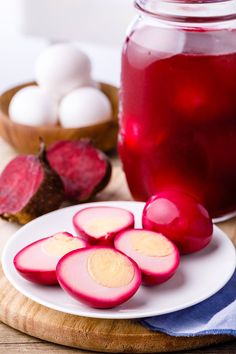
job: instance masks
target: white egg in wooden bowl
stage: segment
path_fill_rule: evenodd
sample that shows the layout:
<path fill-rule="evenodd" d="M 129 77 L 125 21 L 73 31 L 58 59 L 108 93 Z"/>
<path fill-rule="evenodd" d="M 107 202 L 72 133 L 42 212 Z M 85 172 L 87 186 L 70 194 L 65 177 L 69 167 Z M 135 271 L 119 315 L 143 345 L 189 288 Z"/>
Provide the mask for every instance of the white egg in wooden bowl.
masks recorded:
<path fill-rule="evenodd" d="M 90 87 L 83 87 L 75 90 L 71 92 L 62 99 L 60 103 L 59 110 L 59 121 L 62 127 L 69 128 L 77 128 L 89 126 L 100 123 L 110 121 L 112 118 L 112 106 L 110 101 L 106 95 L 98 89 Z"/>
<path fill-rule="evenodd" d="M 114 86 L 104 83 L 98 83 L 101 93 L 105 95 L 110 103 L 112 111 L 111 119 L 108 119 L 108 114 L 104 115 L 104 119 L 101 117 L 100 121 L 96 121 L 91 126 L 91 121 L 89 124 L 75 128 L 63 127 L 58 123 L 55 125 L 46 124 L 46 120 L 41 126 L 34 126 L 21 122 L 23 123 L 16 122 L 10 119 L 9 114 L 9 109 L 10 103 L 17 92 L 28 86 L 37 86 L 35 82 L 31 82 L 13 88 L 3 93 L 0 97 L 0 135 L 11 145 L 17 150 L 22 153 L 34 153 L 38 152 L 39 142 L 39 137 L 42 137 L 46 145 L 47 146 L 59 140 L 76 140 L 86 138 L 92 140 L 96 147 L 104 151 L 108 151 L 115 148 L 117 143 L 118 125 L 118 104 L 119 100 L 118 95 L 118 88 Z M 107 107 L 107 112 L 110 110 Z"/>
<path fill-rule="evenodd" d="M 28 125 L 32 126 L 53 125 L 57 124 L 58 118 L 58 106 L 57 101 L 41 88 L 40 87 L 31 85 L 32 86 L 25 87 L 19 90 L 13 97 L 9 105 L 9 115 L 11 120 L 16 123 Z"/>
<path fill-rule="evenodd" d="M 91 62 L 87 54 L 74 45 L 69 43 L 58 44 L 52 45 L 43 50 L 36 61 L 35 70 L 36 83 L 58 99 L 60 99 L 71 91 L 79 87 L 88 86 L 92 83 L 91 72 Z"/>

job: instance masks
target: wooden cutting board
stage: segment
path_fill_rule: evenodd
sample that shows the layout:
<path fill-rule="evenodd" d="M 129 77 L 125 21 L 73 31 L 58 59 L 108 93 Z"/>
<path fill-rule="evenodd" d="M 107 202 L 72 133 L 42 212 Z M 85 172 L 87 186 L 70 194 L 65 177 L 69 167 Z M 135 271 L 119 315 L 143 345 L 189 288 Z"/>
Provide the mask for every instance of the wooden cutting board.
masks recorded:
<path fill-rule="evenodd" d="M 165 352 L 196 348 L 229 340 L 230 338 L 226 336 L 209 336 L 196 338 L 177 338 L 158 333 L 153 332 L 146 329 L 135 321 L 125 320 L 105 320 L 85 318 L 61 313 L 53 310 L 48 309 L 28 299 L 16 291 L 9 283 L 3 275 L 2 270 L 0 270 L 0 320 L 12 327 L 32 336 L 52 342 L 82 349 L 104 352 L 121 352 L 144 353 Z"/>
<path fill-rule="evenodd" d="M 209 336 L 190 338 L 177 338 L 148 330 L 136 322 L 129 320 L 109 320 L 91 319 L 65 314 L 49 309 L 34 302 L 25 297 L 15 290 L 6 279 L 3 274 L 1 267 L 0 270 L 0 320 L 10 326 L 32 336 L 51 342 L 77 348 L 103 352 L 119 352 L 142 353 L 168 352 L 198 348 L 204 346 L 232 340 L 232 337 L 226 336 Z M 118 163 L 115 160 L 115 165 L 112 180 L 108 187 L 98 198 L 99 201 L 104 200 L 130 200 L 131 198 L 128 191 L 124 176 Z M 236 246 L 236 219 L 235 219 L 221 225 L 222 229 L 234 240 Z M 7 227 L 7 224 L 1 224 L 1 230 Z"/>

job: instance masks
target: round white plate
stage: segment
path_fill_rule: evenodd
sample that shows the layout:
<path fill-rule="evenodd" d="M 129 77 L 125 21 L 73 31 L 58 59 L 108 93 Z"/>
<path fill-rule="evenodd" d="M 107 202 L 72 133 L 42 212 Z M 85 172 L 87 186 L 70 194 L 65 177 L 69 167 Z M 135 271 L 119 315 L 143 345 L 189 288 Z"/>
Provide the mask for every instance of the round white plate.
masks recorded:
<path fill-rule="evenodd" d="M 76 315 L 96 318 L 113 319 L 123 319 L 140 318 L 164 314 L 183 309 L 198 303 L 208 298 L 220 290 L 229 280 L 235 271 L 236 261 L 236 255 L 234 246 L 228 238 L 219 228 L 215 227 L 213 240 L 208 247 L 201 251 L 192 255 L 182 257 L 180 267 L 174 277 L 166 283 L 155 287 L 141 287 L 132 299 L 120 306 L 113 309 L 103 310 L 90 308 L 75 300 L 68 295 L 58 286 L 50 287 L 35 285 L 23 279 L 16 271 L 13 265 L 13 258 L 17 252 L 30 243 L 41 238 L 46 237 L 60 231 L 67 231 L 73 233 L 72 216 L 79 210 L 88 206 L 102 205 L 122 207 L 134 213 L 136 217 L 136 226 L 140 227 L 142 211 L 145 204 L 136 202 L 103 202 L 101 203 L 90 203 L 58 210 L 41 217 L 33 221 L 20 229 L 8 242 L 3 252 L 2 261 L 3 269 L 7 278 L 16 289 L 23 294 L 34 301 L 47 307 L 63 312 Z"/>

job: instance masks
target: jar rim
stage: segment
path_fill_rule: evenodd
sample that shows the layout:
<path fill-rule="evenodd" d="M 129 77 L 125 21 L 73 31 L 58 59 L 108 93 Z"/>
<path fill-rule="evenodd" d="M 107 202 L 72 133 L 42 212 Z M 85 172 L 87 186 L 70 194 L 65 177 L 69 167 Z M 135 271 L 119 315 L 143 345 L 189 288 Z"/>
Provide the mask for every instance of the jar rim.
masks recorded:
<path fill-rule="evenodd" d="M 236 0 L 135 0 L 135 6 L 137 10 L 149 16 L 169 21 L 199 23 L 220 22 L 227 21 L 236 20 Z"/>

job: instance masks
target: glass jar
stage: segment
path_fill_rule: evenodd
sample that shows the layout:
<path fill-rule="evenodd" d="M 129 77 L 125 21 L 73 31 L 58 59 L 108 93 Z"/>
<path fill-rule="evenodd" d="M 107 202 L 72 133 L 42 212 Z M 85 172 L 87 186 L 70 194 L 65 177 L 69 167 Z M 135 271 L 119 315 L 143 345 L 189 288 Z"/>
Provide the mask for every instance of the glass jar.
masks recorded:
<path fill-rule="evenodd" d="M 131 193 L 136 200 L 145 201 L 150 196 L 162 190 L 182 190 L 195 196 L 204 204 L 214 219 L 228 216 L 236 211 L 236 0 L 216 1 L 199 1 L 135 0 L 138 16 L 130 28 L 123 48 L 119 146 L 119 151 Z"/>

